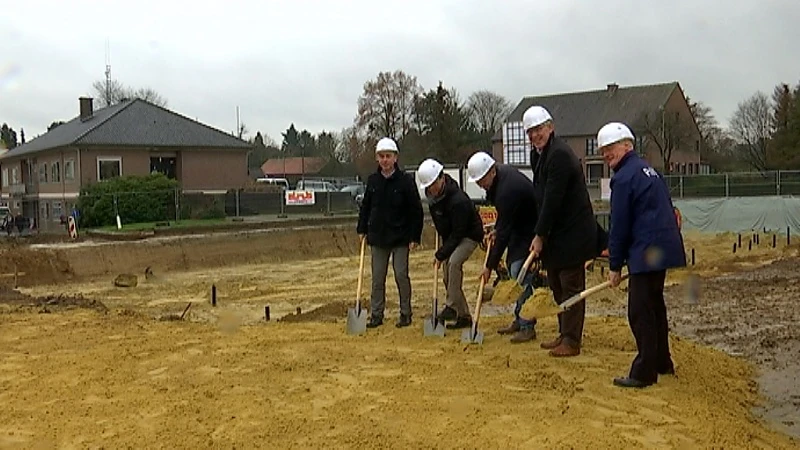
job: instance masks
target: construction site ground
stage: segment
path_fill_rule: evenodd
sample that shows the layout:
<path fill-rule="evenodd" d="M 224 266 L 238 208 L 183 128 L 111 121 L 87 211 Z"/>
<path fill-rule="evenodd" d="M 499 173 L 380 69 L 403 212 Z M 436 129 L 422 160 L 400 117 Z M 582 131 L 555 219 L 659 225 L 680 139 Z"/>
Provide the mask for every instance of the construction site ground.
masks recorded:
<path fill-rule="evenodd" d="M 763 233 L 748 251 L 749 234 L 735 254 L 731 251 L 737 235 L 685 235 L 687 250 L 695 249 L 695 265 L 670 274 L 667 292 L 676 375 L 662 377 L 657 385 L 642 391 L 614 388 L 612 378 L 626 374 L 636 348 L 626 321 L 625 292 L 613 289 L 589 298 L 583 352 L 576 358 L 553 359 L 537 344 L 556 336 L 556 318 L 541 319 L 534 343 L 512 344 L 494 331 L 512 320 L 509 308 L 487 304 L 479 327 L 486 333 L 483 345 L 461 345 L 461 330 L 448 332 L 443 339 L 422 337 L 422 318 L 429 313 L 432 294 L 432 231 L 426 226 L 424 247 L 411 253 L 414 325 L 400 330 L 392 326 L 397 314 L 397 293 L 391 271 L 387 281 L 387 324 L 358 337 L 345 335 L 345 310 L 355 302 L 359 246 L 353 223 L 182 236 L 175 235 L 128 242 L 93 241 L 36 243 L 8 240 L 0 246 L 0 429 L 0 448 L 156 447 L 161 448 L 301 447 L 436 448 L 798 448 L 800 432 L 799 340 L 800 239 L 788 246 L 783 235 L 772 249 L 772 237 Z M 465 290 L 474 307 L 478 271 L 485 254 L 479 249 L 468 263 Z M 687 303 L 682 280 L 691 272 L 703 279 L 699 304 Z M 117 287 L 112 283 L 119 274 L 136 274 L 137 287 Z M 604 279 L 598 264 L 587 275 L 588 285 Z M 370 273 L 367 255 L 363 298 L 369 297 Z M 216 307 L 211 304 L 212 284 L 216 291 Z"/>

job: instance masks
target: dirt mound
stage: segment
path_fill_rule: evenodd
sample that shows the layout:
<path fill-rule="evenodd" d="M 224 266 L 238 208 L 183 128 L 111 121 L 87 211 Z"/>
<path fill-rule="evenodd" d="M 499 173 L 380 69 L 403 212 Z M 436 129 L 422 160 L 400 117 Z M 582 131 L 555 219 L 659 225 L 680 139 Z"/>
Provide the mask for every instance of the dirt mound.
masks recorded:
<path fill-rule="evenodd" d="M 309 322 L 335 322 L 347 316 L 347 308 L 351 306 L 347 303 L 343 302 L 334 302 L 319 307 L 307 312 L 302 312 L 299 314 L 289 314 L 279 319 L 280 322 L 298 323 Z"/>
<path fill-rule="evenodd" d="M 73 278 L 73 271 L 63 252 L 56 250 L 33 250 L 14 243 L 10 243 L 0 246 L 0 284 L 13 287 L 15 271 L 17 275 L 17 286 L 30 286 L 41 284 L 57 283 Z"/>
<path fill-rule="evenodd" d="M 109 310 L 102 302 L 92 299 L 85 298 L 82 294 L 72 295 L 66 295 L 62 294 L 37 297 L 30 296 L 13 289 L 4 286 L 0 286 L 0 304 L 9 305 L 13 307 L 24 308 L 28 307 L 41 308 L 41 312 L 50 312 L 51 309 L 69 309 L 78 308 L 93 309 L 99 312 L 105 313 Z"/>

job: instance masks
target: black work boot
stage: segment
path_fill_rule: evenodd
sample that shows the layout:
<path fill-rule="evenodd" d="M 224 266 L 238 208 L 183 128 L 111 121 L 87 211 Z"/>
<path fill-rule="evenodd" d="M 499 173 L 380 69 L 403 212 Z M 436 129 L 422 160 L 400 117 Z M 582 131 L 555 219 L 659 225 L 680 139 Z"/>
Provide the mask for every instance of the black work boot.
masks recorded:
<path fill-rule="evenodd" d="M 382 325 L 384 323 L 383 322 L 382 318 L 371 317 L 369 321 L 366 326 L 368 328 L 375 328 Z"/>
<path fill-rule="evenodd" d="M 446 305 L 438 315 L 436 319 L 440 322 L 453 321 L 457 320 L 458 316 L 456 310 Z"/>
<path fill-rule="evenodd" d="M 405 327 L 411 325 L 412 321 L 411 322 L 411 317 L 409 314 L 408 316 L 401 314 L 397 322 L 396 323 L 396 327 L 399 328 Z"/>
<path fill-rule="evenodd" d="M 472 320 L 471 316 L 461 316 L 463 317 L 458 317 L 455 323 L 450 324 L 446 325 L 446 329 L 453 329 L 470 328 L 472 325 Z"/>

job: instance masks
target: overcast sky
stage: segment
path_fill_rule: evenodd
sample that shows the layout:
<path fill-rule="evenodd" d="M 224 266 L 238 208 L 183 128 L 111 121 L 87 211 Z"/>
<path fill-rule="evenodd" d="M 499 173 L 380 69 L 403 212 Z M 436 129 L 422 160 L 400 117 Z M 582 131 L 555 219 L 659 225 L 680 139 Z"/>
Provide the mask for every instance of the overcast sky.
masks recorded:
<path fill-rule="evenodd" d="M 489 89 L 505 96 L 516 104 L 522 96 L 603 88 L 610 82 L 626 85 L 679 81 L 688 95 L 709 105 L 724 125 L 739 102 L 759 90 L 769 94 L 776 83 L 784 81 L 796 86 L 800 76 L 800 0 L 603 0 L 401 1 L 349 0 L 239 1 L 217 2 L 166 0 L 154 1 L 0 0 L 0 121 L 25 130 L 28 139 L 42 133 L 53 120 L 69 120 L 78 114 L 78 96 L 92 94 L 91 83 L 104 77 L 106 39 L 110 41 L 112 77 L 131 87 L 152 87 L 168 100 L 168 108 L 229 132 L 236 128 L 236 106 L 253 135 L 257 129 L 280 142 L 280 134 L 292 121 L 300 129 L 338 131 L 352 123 L 363 84 L 381 72 L 401 69 L 417 77 L 425 90 L 436 86 L 439 80 L 458 89 L 464 99 L 474 90 Z"/>

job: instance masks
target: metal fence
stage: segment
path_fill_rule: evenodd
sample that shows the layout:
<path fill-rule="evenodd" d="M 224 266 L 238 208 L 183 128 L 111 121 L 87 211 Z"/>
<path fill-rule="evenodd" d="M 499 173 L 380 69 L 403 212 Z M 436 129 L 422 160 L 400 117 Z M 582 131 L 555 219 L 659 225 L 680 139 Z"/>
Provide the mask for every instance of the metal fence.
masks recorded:
<path fill-rule="evenodd" d="M 669 175 L 664 177 L 669 187 L 673 198 L 737 197 L 742 196 L 771 196 L 800 195 L 800 171 L 772 171 L 768 172 L 743 172 L 700 175 Z"/>

